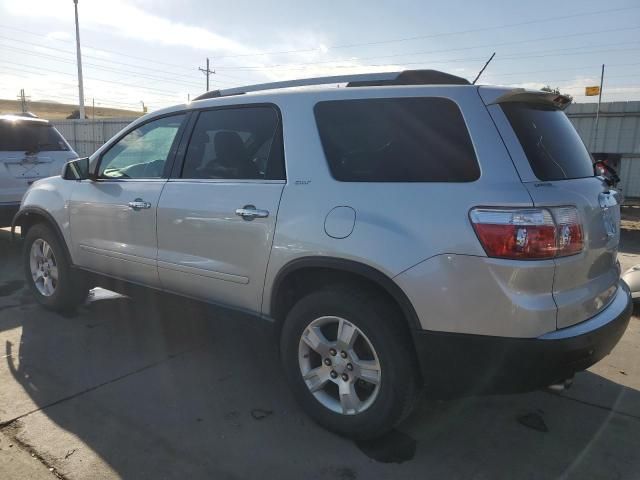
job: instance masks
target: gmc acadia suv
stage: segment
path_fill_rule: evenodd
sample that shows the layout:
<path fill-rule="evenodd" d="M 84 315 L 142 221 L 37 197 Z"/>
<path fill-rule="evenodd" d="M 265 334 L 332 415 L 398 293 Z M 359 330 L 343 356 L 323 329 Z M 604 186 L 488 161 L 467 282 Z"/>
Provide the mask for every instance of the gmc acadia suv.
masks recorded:
<path fill-rule="evenodd" d="M 66 162 L 79 157 L 54 126 L 47 121 L 28 114 L 19 115 L 0 115 L 0 228 L 10 226 L 13 218 L 19 209 L 21 199 L 28 188 L 34 181 L 61 173 Z"/>
<path fill-rule="evenodd" d="M 98 279 L 108 277 L 247 311 L 274 323 L 279 333 L 282 368 L 296 397 L 311 417 L 334 432 L 357 438 L 375 437 L 389 430 L 409 413 L 419 392 L 441 397 L 476 393 L 525 391 L 564 382 L 607 355 L 624 333 L 632 311 L 628 288 L 618 279 L 619 199 L 608 178 L 595 176 L 591 157 L 562 109 L 570 102 L 562 95 L 517 89 L 476 86 L 459 77 L 429 70 L 310 79 L 207 92 L 192 103 L 160 110 L 135 121 L 88 158 L 70 162 L 62 176 L 36 181 L 26 194 L 14 222 L 24 238 L 24 269 L 37 302 L 56 311 L 78 305 Z M 285 88 L 345 82 L 347 88 Z"/>

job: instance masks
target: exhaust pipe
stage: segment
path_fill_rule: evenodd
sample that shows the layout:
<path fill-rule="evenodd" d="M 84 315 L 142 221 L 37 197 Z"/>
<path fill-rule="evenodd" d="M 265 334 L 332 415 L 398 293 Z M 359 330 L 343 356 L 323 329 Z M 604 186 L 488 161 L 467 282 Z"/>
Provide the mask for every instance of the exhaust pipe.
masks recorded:
<path fill-rule="evenodd" d="M 561 392 L 567 390 L 572 386 L 573 382 L 573 377 L 564 380 L 558 383 L 550 385 L 546 388 L 554 392 Z"/>

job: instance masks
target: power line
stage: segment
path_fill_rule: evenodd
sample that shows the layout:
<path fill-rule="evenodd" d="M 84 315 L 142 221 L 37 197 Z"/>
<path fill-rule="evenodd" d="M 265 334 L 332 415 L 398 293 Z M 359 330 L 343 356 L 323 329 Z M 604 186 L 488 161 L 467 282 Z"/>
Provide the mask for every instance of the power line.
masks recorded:
<path fill-rule="evenodd" d="M 406 56 L 424 55 L 442 53 L 447 53 L 482 48 L 492 49 L 499 46 L 519 45 L 519 44 L 552 40 L 574 37 L 586 36 L 590 36 L 603 33 L 617 32 L 640 29 L 640 25 L 626 28 L 615 28 L 596 31 L 582 32 L 551 36 L 547 36 L 530 39 L 481 45 L 424 51 L 408 53 L 370 56 L 351 59 L 345 61 L 355 61 L 401 57 Z M 219 65 L 218 69 L 232 69 L 236 70 L 274 68 L 281 68 L 285 67 L 289 68 L 299 66 L 328 64 L 335 63 L 341 60 L 330 60 L 326 61 L 295 63 L 273 64 L 267 66 L 263 65 L 243 66 L 231 66 Z M 572 48 L 585 48 L 583 46 Z M 501 54 L 500 59 L 504 58 Z"/>
<path fill-rule="evenodd" d="M 182 96 L 178 93 L 165 90 L 142 86 L 134 85 L 128 83 L 120 82 L 113 80 L 107 80 L 95 78 L 85 77 L 88 79 L 100 82 L 122 85 L 137 88 L 143 88 L 144 90 L 148 90 L 162 93 L 164 97 L 165 96 L 174 98 Z M 40 67 L 27 67 L 30 68 L 38 68 L 38 70 L 65 75 L 76 76 L 67 72 L 63 72 L 56 70 Z M 5 60 L 0 60 L 0 63 L 8 63 L 14 65 L 23 66 L 25 65 L 14 62 L 10 62 Z M 26 73 L 37 74 L 40 72 L 27 71 Z M 13 70 L 21 70 L 14 67 Z"/>
<path fill-rule="evenodd" d="M 299 53 L 308 53 L 314 51 L 323 51 L 323 49 L 336 49 L 369 46 L 433 38 L 471 33 L 522 26 L 580 17 L 603 14 L 608 14 L 640 8 L 640 6 L 632 6 L 613 9 L 609 9 L 558 16 L 557 15 L 540 19 L 488 27 L 483 27 L 472 29 L 447 32 L 384 40 L 379 41 L 327 46 L 320 48 L 263 52 L 251 54 L 223 55 L 217 55 L 217 58 L 232 58 L 269 55 Z"/>
<path fill-rule="evenodd" d="M 516 72 L 510 71 L 508 73 L 498 72 L 492 72 L 488 75 L 507 76 L 535 73 L 543 73 L 559 71 L 565 72 L 566 71 L 572 71 L 588 69 L 593 69 L 595 65 L 584 65 L 586 66 L 572 67 L 570 68 L 537 70 L 529 71 L 520 71 Z M 632 66 L 640 66 L 640 63 L 620 63 L 618 64 L 608 64 L 609 67 L 616 67 L 623 66 L 621 67 Z"/>
<path fill-rule="evenodd" d="M 365 64 L 339 65 L 330 65 L 329 68 L 345 68 L 354 69 L 370 67 L 399 67 L 415 65 L 420 65 L 425 66 L 429 64 L 444 64 L 466 62 L 486 60 L 486 57 L 462 57 L 464 58 L 447 59 L 425 60 L 413 62 Z M 541 55 L 525 55 L 519 54 L 499 57 L 499 61 L 529 58 L 536 58 L 552 56 L 579 55 L 587 55 L 597 53 L 628 51 L 635 51 L 639 48 L 631 48 L 629 49 L 621 49 L 595 50 L 579 52 L 559 53 L 552 55 L 545 54 Z M 306 70 L 314 65 L 303 65 L 299 67 L 284 67 L 282 64 L 277 66 L 253 67 L 253 71 L 271 70 L 275 68 L 290 70 Z M 335 61 L 335 63 L 343 63 L 346 61 Z M 575 49 L 583 50 L 582 46 Z"/>
<path fill-rule="evenodd" d="M 117 51 L 94 47 L 90 45 L 85 44 L 85 46 L 93 50 L 109 53 L 150 63 L 174 67 L 182 69 L 191 69 L 193 66 L 180 65 L 146 58 L 123 53 Z M 70 41 L 59 39 L 51 39 L 46 35 L 18 28 L 0 25 L 0 29 L 5 29 L 29 34 L 35 36 L 45 38 L 59 42 L 66 43 L 74 43 Z M 3 39 L 27 44 L 71 54 L 74 52 L 57 48 L 16 39 L 8 37 L 0 36 Z M 84 54 L 84 57 L 107 62 L 120 64 L 136 68 L 147 68 L 147 67 L 109 60 L 99 57 Z M 187 78 L 192 78 L 192 76 L 182 75 L 168 72 L 165 70 L 154 69 L 155 71 L 164 72 L 168 74 Z M 226 78 L 241 80 L 240 78 L 224 74 L 217 74 Z"/>
<path fill-rule="evenodd" d="M 190 76 L 168 72 L 164 69 L 154 69 L 128 63 L 115 61 L 116 60 L 105 59 L 90 55 L 84 55 L 83 57 L 103 62 L 107 62 L 110 64 L 116 64 L 139 69 L 144 69 L 149 71 L 160 72 L 166 75 L 171 75 L 176 77 L 180 77 L 193 79 L 193 76 Z M 75 53 L 68 50 L 52 47 L 37 43 L 18 40 L 0 35 L 0 39 L 36 47 L 38 48 L 42 48 L 70 55 L 75 55 Z M 17 47 L 9 47 L 12 48 L 19 48 Z M 26 51 L 30 53 L 32 51 Z"/>
<path fill-rule="evenodd" d="M 198 88 L 200 86 L 194 82 L 190 82 L 146 74 L 138 72 L 114 69 L 108 67 L 87 62 L 83 62 L 83 66 L 105 71 L 124 74 L 128 76 L 133 76 L 155 80 L 159 80 L 159 81 Z M 32 51 L 11 46 L 10 47 L 0 44 L 0 48 L 18 52 L 28 53 L 29 55 L 48 59 L 52 61 L 67 64 L 74 64 L 74 61 L 52 55 L 48 55 Z"/>
<path fill-rule="evenodd" d="M 351 48 L 363 46 L 370 46 L 447 36 L 481 32 L 549 22 L 602 14 L 608 14 L 632 10 L 640 8 L 640 5 L 611 9 L 607 9 L 588 12 L 577 13 L 561 16 L 556 15 L 549 17 L 521 22 L 485 27 L 415 36 L 369 42 L 324 46 L 320 48 L 260 52 L 248 54 L 217 55 L 217 58 L 234 58 L 258 56 L 297 53 L 306 53 L 314 51 L 323 51 L 326 49 L 332 49 Z M 183 68 L 184 66 L 171 63 L 158 61 L 97 47 L 86 45 L 95 50 L 111 53 L 148 62 Z M 26 30 L 1 24 L 0 28 L 26 33 L 47 38 L 47 36 Z M 70 42 L 60 39 L 55 39 L 56 41 L 68 43 Z"/>

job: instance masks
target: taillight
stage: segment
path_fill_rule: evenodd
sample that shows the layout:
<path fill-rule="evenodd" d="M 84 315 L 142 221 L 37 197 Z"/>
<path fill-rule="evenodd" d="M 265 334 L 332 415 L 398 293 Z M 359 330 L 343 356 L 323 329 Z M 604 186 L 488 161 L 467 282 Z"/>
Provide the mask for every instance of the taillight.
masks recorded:
<path fill-rule="evenodd" d="M 572 255 L 580 252 L 583 248 L 583 233 L 577 210 L 573 207 L 561 207 L 552 209 L 557 228 L 558 246 L 558 256 L 563 256 Z"/>
<path fill-rule="evenodd" d="M 488 256 L 492 257 L 514 259 L 544 259 L 576 254 L 583 249 L 583 234 L 577 210 L 573 207 L 561 207 L 548 209 L 534 208 L 476 208 L 471 210 L 470 216 L 474 229 Z"/>

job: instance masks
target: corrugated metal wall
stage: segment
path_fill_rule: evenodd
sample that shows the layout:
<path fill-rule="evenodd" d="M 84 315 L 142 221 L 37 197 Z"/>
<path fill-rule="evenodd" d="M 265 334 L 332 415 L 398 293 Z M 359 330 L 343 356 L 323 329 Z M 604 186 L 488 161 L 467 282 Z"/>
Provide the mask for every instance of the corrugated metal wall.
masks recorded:
<path fill-rule="evenodd" d="M 597 107 L 596 103 L 582 104 L 573 104 L 568 108 L 566 113 L 572 121 L 590 151 L 596 153 L 617 153 L 625 155 L 635 154 L 640 155 L 640 102 L 635 101 L 631 102 L 613 102 L 603 103 L 601 107 L 597 139 L 594 138 L 595 132 L 595 116 Z"/>
<path fill-rule="evenodd" d="M 80 156 L 89 156 L 108 140 L 134 120 L 134 118 L 113 118 L 111 119 L 89 120 L 54 120 L 50 122 L 57 128 L 78 154 Z"/>
<path fill-rule="evenodd" d="M 567 113 L 588 148 L 592 153 L 613 154 L 621 154 L 621 162 L 619 168 L 619 175 L 621 179 L 619 187 L 626 197 L 640 197 L 640 102 L 611 102 L 602 104 L 597 135 L 595 139 L 595 120 L 597 103 L 581 104 L 573 104 L 567 109 Z"/>
<path fill-rule="evenodd" d="M 619 175 L 621 179 L 619 187 L 626 197 L 640 197 L 640 156 L 634 157 L 630 156 L 621 158 L 621 163 Z"/>

